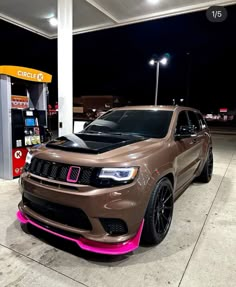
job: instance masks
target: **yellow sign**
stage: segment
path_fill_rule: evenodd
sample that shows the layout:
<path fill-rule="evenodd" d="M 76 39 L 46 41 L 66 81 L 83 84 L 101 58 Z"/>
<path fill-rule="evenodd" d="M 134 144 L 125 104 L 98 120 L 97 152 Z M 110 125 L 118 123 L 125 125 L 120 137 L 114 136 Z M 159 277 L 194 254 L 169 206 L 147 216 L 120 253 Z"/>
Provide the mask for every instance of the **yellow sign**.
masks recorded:
<path fill-rule="evenodd" d="M 24 80 L 36 82 L 47 83 L 51 83 L 52 79 L 52 75 L 49 74 L 41 71 L 29 68 L 22 67 L 16 66 L 0 66 L 0 74 L 2 74 L 18 78 Z"/>

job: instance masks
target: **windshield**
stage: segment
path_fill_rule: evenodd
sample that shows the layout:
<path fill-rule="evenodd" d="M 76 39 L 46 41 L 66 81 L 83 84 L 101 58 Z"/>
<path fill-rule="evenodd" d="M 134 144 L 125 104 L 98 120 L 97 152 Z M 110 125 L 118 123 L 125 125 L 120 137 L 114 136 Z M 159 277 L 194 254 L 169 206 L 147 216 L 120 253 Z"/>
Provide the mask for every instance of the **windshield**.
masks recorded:
<path fill-rule="evenodd" d="M 140 136 L 148 137 L 161 138 L 165 137 L 168 131 L 173 111 L 155 110 L 115 110 L 107 113 L 91 123 L 83 132 L 87 133 L 91 133 L 96 132 L 96 133 L 121 134 L 130 134 Z"/>

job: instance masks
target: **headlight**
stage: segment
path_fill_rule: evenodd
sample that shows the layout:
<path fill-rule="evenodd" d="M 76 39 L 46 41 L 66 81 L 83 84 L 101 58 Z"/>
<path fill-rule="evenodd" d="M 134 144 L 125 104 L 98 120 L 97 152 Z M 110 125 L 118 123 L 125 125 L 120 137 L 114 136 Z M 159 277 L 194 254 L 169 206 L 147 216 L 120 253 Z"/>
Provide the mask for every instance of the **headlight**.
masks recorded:
<path fill-rule="evenodd" d="M 133 180 L 136 176 L 138 172 L 138 168 L 136 167 L 132 167 L 128 168 L 103 168 L 100 173 L 99 176 L 99 178 L 104 179 L 111 179 L 118 182 L 121 182 Z"/>
<path fill-rule="evenodd" d="M 29 151 L 26 156 L 26 161 L 24 161 L 28 164 L 30 164 L 33 156 Z"/>

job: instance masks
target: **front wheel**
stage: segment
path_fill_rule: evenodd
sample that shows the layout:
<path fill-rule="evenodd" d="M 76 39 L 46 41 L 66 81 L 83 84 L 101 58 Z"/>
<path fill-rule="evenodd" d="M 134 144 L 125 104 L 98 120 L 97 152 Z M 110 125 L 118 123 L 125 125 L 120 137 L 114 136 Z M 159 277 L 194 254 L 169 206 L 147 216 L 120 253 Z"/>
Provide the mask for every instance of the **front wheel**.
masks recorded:
<path fill-rule="evenodd" d="M 151 195 L 145 216 L 143 232 L 142 233 L 142 242 L 150 244 L 154 244 L 156 245 L 160 243 L 164 239 L 168 232 L 172 220 L 173 210 L 173 188 L 171 183 L 168 178 L 162 178 L 158 183 L 155 188 Z"/>

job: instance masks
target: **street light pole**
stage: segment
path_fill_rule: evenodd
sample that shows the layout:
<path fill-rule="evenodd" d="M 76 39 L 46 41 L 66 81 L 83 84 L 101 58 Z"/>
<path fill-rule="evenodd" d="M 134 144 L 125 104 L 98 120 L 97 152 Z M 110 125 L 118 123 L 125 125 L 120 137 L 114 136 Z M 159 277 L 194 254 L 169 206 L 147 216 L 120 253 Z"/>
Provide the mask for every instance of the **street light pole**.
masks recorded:
<path fill-rule="evenodd" d="M 158 60 L 156 63 L 156 83 L 155 98 L 155 105 L 157 105 L 158 93 L 159 78 L 159 72 L 160 64 Z"/>
<path fill-rule="evenodd" d="M 149 65 L 154 66 L 156 65 L 156 80 L 155 97 L 155 106 L 157 105 L 158 95 L 159 76 L 160 64 L 164 65 L 164 66 L 168 64 L 169 55 L 168 53 L 166 54 L 161 58 L 160 57 L 157 59 L 154 58 L 149 61 Z"/>

